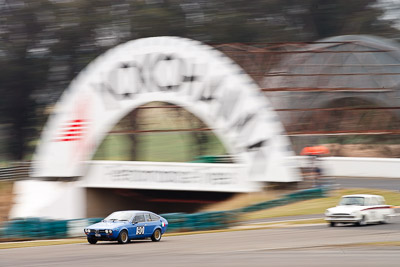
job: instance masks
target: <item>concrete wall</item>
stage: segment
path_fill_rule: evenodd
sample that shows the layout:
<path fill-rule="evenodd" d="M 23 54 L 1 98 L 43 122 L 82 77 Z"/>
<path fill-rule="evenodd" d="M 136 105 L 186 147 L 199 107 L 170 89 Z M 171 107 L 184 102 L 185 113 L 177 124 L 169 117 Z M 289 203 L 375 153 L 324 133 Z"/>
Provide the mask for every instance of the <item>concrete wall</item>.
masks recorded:
<path fill-rule="evenodd" d="M 321 158 L 320 163 L 323 168 L 324 173 L 327 175 L 337 177 L 348 177 L 393 178 L 400 178 L 400 159 L 394 158 L 381 158 L 359 157 L 327 157 L 325 158 Z M 302 166 L 306 167 L 309 163 L 307 157 L 298 157 L 300 161 Z"/>
<path fill-rule="evenodd" d="M 134 194 L 128 190 L 123 190 L 123 192 L 115 192 L 110 188 L 83 188 L 81 182 L 63 182 L 47 181 L 27 180 L 25 181 L 17 181 L 14 186 L 15 202 L 10 213 L 10 219 L 22 217 L 42 217 L 54 219 L 76 219 L 88 217 L 102 217 L 106 214 L 117 209 L 137 209 L 143 207 L 166 212 L 168 208 L 180 209 L 178 206 L 174 206 L 170 203 L 156 202 L 152 203 L 145 200 L 144 196 L 150 192 L 145 192 L 140 195 Z M 371 158 L 339 157 L 328 157 L 320 159 L 318 163 L 323 167 L 323 170 L 326 175 L 337 177 L 349 177 L 400 178 L 400 159 L 392 158 Z M 296 157 L 304 167 L 309 166 L 310 162 L 308 157 Z M 191 203 L 186 205 L 195 205 Z"/>
<path fill-rule="evenodd" d="M 85 189 L 77 186 L 77 182 L 65 182 L 47 181 L 25 180 L 15 182 L 13 192 L 15 196 L 15 202 L 10 212 L 9 217 L 11 219 L 17 218 L 36 217 L 55 219 L 71 219 L 86 218 L 86 204 Z"/>

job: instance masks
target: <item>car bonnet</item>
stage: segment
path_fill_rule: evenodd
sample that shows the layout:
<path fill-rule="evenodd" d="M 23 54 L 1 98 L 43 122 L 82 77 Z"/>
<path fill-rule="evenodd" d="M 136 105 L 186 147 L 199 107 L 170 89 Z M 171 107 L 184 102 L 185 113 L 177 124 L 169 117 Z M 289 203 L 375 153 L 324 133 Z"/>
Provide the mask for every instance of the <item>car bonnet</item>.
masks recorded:
<path fill-rule="evenodd" d="M 120 227 L 124 225 L 128 224 L 130 223 L 126 221 L 120 222 L 122 221 L 114 221 L 116 222 L 108 221 L 104 221 L 97 223 L 90 226 L 87 228 L 94 229 L 111 229 Z"/>
<path fill-rule="evenodd" d="M 344 206 L 338 206 L 331 208 L 327 209 L 332 213 L 350 213 L 355 211 L 359 211 L 366 208 L 366 206 L 347 205 L 342 205 Z"/>

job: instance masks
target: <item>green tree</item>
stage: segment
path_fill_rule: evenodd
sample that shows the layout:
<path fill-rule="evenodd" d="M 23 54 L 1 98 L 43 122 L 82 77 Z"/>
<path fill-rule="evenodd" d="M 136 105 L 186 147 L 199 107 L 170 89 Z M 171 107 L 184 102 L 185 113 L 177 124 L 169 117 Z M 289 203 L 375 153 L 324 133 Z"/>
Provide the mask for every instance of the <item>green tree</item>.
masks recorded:
<path fill-rule="evenodd" d="M 45 86 L 48 67 L 49 58 L 45 50 L 41 45 L 41 41 L 45 39 L 46 19 L 39 19 L 41 11 L 47 9 L 47 5 L 46 1 L 41 1 L 33 2 L 28 5 L 23 1 L 4 2 L 0 9 L 0 14 L 2 22 L 1 26 L 0 45 L 0 67 L 2 70 L 0 74 L 1 114 L 1 123 L 8 125 L 8 149 L 13 159 L 22 159 L 28 142 L 32 134 L 35 105 L 32 99 L 32 94 L 35 90 Z"/>
<path fill-rule="evenodd" d="M 39 130 L 45 120 L 45 107 L 53 104 L 75 76 L 93 59 L 111 47 L 130 40 L 150 36 L 173 35 L 191 38 L 210 43 L 314 41 L 324 37 L 345 34 L 372 34 L 389 37 L 398 37 L 399 33 L 391 19 L 383 19 L 383 9 L 379 8 L 379 0 L 334 0 L 330 1 L 318 0 L 185 0 L 99 0 L 92 1 L 73 0 L 0 0 L 0 108 L 0 121 L 2 132 L 6 134 L 7 153 L 11 155 L 12 159 L 20 160 L 30 152 L 28 144 L 39 137 Z"/>
<path fill-rule="evenodd" d="M 338 35 L 357 34 L 371 34 L 390 37 L 398 35 L 398 30 L 394 28 L 394 21 L 382 19 L 384 10 L 376 6 L 378 1 L 374 0 L 351 0 L 353 1 L 343 0 L 328 1 L 318 0 L 312 0 L 307 2 L 307 13 L 304 14 L 303 19 L 305 23 L 305 29 L 313 33 L 314 38 L 316 39 Z"/>

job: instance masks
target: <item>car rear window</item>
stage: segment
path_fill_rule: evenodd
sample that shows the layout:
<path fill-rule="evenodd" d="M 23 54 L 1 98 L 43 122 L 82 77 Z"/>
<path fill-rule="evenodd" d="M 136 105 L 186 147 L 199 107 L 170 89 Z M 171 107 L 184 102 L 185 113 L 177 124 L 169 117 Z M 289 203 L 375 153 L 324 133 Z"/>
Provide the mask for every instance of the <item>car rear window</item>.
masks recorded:
<path fill-rule="evenodd" d="M 156 221 L 160 219 L 160 217 L 156 215 L 152 214 L 150 214 L 150 218 L 152 221 Z"/>

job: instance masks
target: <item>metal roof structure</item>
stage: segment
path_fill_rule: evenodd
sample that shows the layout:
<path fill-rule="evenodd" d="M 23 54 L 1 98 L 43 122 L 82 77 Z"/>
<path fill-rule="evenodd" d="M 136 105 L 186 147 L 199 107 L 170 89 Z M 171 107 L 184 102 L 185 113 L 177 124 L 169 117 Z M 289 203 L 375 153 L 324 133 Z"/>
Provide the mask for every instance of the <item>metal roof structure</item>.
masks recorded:
<path fill-rule="evenodd" d="M 348 35 L 324 39 L 319 42 L 314 44 L 310 44 L 299 50 L 294 54 L 286 56 L 277 67 L 269 72 L 263 82 L 264 87 L 268 89 L 277 88 L 316 88 L 329 90 L 330 88 L 355 91 L 358 90 L 375 90 L 390 89 L 396 87 L 400 82 L 400 46 L 390 40 L 386 40 L 381 38 L 361 35 Z"/>
<path fill-rule="evenodd" d="M 394 41 L 374 36 L 358 35 L 347 35 L 328 38 L 315 42 L 267 43 L 244 43 L 213 44 L 214 48 L 223 52 L 243 68 L 259 85 L 267 98 L 278 113 L 286 129 L 287 134 L 293 137 L 291 142 L 296 143 L 293 138 L 302 138 L 301 144 L 297 144 L 298 148 L 311 144 L 315 144 L 318 138 L 326 136 L 368 136 L 387 137 L 400 136 L 400 46 Z M 125 133 L 170 132 L 202 132 L 211 130 L 205 124 L 198 127 L 167 129 L 141 129 L 136 127 Z M 150 105 L 137 108 L 140 110 L 145 109 L 161 108 L 167 110 L 175 110 L 181 108 L 173 105 Z"/>
<path fill-rule="evenodd" d="M 318 135 L 347 134 L 399 134 L 398 121 L 400 114 L 399 100 L 400 94 L 400 46 L 392 41 L 377 37 L 358 35 L 348 35 L 323 39 L 316 43 L 307 44 L 303 47 L 296 49 L 297 53 L 288 54 L 274 67 L 265 76 L 260 83 L 263 90 L 276 109 L 281 112 L 281 117 L 291 134 L 314 134 Z"/>

